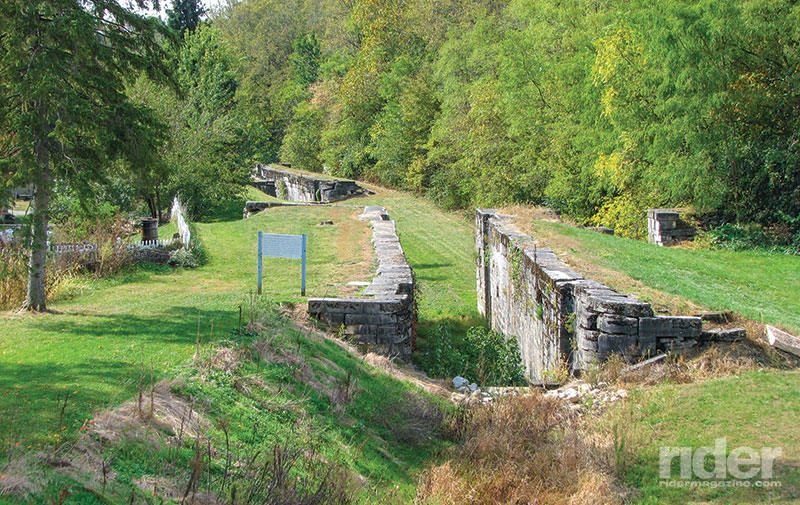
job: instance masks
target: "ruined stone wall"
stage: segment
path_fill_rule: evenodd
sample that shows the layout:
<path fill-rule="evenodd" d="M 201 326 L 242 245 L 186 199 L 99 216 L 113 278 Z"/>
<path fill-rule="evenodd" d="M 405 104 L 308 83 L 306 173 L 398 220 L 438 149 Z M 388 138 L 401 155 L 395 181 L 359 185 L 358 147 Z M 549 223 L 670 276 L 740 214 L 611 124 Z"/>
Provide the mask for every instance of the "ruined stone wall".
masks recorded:
<path fill-rule="evenodd" d="M 695 233 L 694 228 L 688 223 L 680 219 L 680 213 L 672 209 L 650 209 L 647 214 L 648 218 L 648 238 L 649 242 L 660 246 L 668 246 L 686 240 L 693 240 Z"/>
<path fill-rule="evenodd" d="M 601 362 L 614 352 L 630 358 L 652 355 L 660 351 L 686 349 L 695 345 L 701 333 L 701 319 L 694 317 L 667 317 L 655 316 L 651 306 L 632 297 L 619 293 L 600 283 L 586 279 L 563 263 L 549 248 L 536 247 L 534 239 L 513 229 L 510 216 L 502 216 L 492 209 L 477 209 L 476 216 L 477 287 L 478 308 L 494 330 L 504 335 L 516 336 L 529 380 L 536 382 L 547 380 L 549 372 L 565 364 L 573 371 L 582 371 L 593 363 Z"/>
<path fill-rule="evenodd" d="M 308 175 L 279 169 L 271 165 L 258 165 L 253 168 L 252 184 L 266 193 L 270 195 L 294 202 L 316 202 L 329 203 L 365 193 L 365 190 L 353 181 L 318 178 Z"/>
<path fill-rule="evenodd" d="M 372 231 L 372 243 L 375 249 L 378 265 L 376 275 L 359 298 L 309 298 L 308 309 L 311 316 L 335 330 L 341 328 L 353 343 L 365 350 L 389 356 L 396 356 L 406 360 L 410 358 L 415 337 L 416 311 L 414 300 L 414 288 L 415 284 L 413 272 L 406 259 L 396 231 L 395 222 L 391 220 L 383 207 L 366 207 L 359 219 L 371 221 Z"/>

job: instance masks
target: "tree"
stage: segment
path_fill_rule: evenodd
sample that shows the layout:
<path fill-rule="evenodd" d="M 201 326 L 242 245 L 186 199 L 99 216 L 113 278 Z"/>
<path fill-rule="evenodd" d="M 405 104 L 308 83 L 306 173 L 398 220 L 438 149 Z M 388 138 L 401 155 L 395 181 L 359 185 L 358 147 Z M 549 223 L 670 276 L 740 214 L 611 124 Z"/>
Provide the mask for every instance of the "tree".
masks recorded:
<path fill-rule="evenodd" d="M 172 9 L 167 9 L 167 23 L 169 27 L 183 35 L 186 30 L 193 33 L 199 24 L 202 18 L 207 12 L 207 11 L 200 0 L 173 0 Z"/>
<path fill-rule="evenodd" d="M 6 0 L 0 6 L 0 131 L 11 133 L 0 138 L 0 152 L 11 154 L 0 159 L 0 169 L 6 185 L 35 185 L 32 205 L 29 277 L 25 307 L 30 310 L 46 310 L 45 287 L 45 267 L 51 191 L 55 180 L 67 181 L 86 195 L 94 182 L 103 180 L 114 161 L 119 159 L 140 160 L 157 128 L 146 106 L 131 103 L 125 92 L 125 78 L 142 71 L 156 81 L 171 82 L 167 57 L 161 41 L 170 34 L 159 20 L 141 16 L 124 8 L 115 0 Z M 138 8 L 158 7 L 157 0 L 135 0 Z"/>

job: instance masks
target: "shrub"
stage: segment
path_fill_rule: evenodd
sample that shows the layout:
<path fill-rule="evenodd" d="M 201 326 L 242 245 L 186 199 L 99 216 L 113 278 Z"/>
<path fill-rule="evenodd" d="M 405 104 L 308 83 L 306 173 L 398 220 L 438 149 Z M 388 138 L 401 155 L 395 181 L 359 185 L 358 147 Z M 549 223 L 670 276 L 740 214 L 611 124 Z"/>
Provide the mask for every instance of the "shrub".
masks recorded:
<path fill-rule="evenodd" d="M 181 268 L 195 268 L 201 265 L 195 256 L 194 257 L 193 251 L 181 248 L 171 252 L 168 262 L 170 266 Z"/>
<path fill-rule="evenodd" d="M 726 223 L 709 231 L 708 236 L 711 246 L 718 249 L 737 250 L 764 250 L 789 254 L 800 254 L 800 230 L 792 234 L 788 227 L 780 226 L 766 227 L 756 224 L 747 225 Z"/>
<path fill-rule="evenodd" d="M 522 385 L 526 383 L 522 362 L 516 338 L 512 337 L 506 338 L 489 329 L 478 326 L 470 328 L 462 338 L 456 338 L 445 324 L 437 327 L 428 343 L 429 347 L 421 357 L 421 364 L 428 374 L 439 377 L 459 375 L 484 386 L 495 385 Z"/>

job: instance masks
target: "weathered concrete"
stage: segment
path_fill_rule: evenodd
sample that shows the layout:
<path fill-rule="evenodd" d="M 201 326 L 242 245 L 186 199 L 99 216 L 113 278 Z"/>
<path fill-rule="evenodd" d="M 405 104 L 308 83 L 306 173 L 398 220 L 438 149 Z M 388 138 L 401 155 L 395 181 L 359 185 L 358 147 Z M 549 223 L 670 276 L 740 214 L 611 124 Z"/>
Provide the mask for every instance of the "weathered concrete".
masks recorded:
<path fill-rule="evenodd" d="M 280 169 L 272 165 L 263 165 L 259 164 L 254 167 L 251 179 L 252 184 L 269 195 L 293 202 L 315 202 L 328 203 L 363 194 L 368 192 L 354 181 L 335 179 L 329 179 Z"/>
<path fill-rule="evenodd" d="M 311 316 L 334 329 L 340 329 L 356 345 L 370 351 L 389 356 L 396 356 L 406 360 L 410 358 L 415 339 L 416 311 L 414 300 L 414 274 L 407 262 L 396 231 L 395 222 L 391 220 L 383 207 L 366 207 L 359 219 L 370 221 L 372 228 L 372 243 L 376 253 L 378 266 L 376 274 L 371 283 L 363 290 L 361 298 L 309 298 L 308 309 Z"/>
<path fill-rule="evenodd" d="M 695 231 L 691 225 L 680 219 L 680 215 L 677 210 L 669 209 L 650 209 L 648 212 L 648 238 L 649 242 L 662 246 L 672 245 L 681 241 L 694 239 Z"/>
<path fill-rule="evenodd" d="M 656 317 L 650 304 L 617 292 L 605 285 L 585 278 L 561 262 L 551 249 L 537 247 L 532 238 L 513 229 L 510 216 L 502 216 L 492 209 L 476 209 L 477 288 L 478 309 L 489 321 L 495 331 L 517 338 L 528 378 L 539 382 L 565 362 L 576 372 L 584 370 L 593 363 L 604 361 L 613 352 L 629 358 L 646 357 L 661 351 L 686 349 L 695 345 L 701 333 L 701 319 L 693 317 Z"/>

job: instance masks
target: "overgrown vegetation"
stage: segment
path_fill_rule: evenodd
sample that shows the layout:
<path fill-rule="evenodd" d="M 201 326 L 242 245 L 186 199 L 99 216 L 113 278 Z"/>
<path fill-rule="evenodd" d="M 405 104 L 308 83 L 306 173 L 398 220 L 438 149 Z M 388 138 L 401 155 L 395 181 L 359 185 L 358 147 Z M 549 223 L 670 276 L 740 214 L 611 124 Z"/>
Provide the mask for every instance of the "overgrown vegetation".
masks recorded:
<path fill-rule="evenodd" d="M 49 460 L 29 459 L 20 467 L 25 452 L 9 446 L 5 465 L 0 465 L 0 491 L 15 504 L 55 500 L 63 493 L 85 497 L 83 503 L 152 503 L 151 499 L 191 503 L 208 503 L 215 499 L 230 504 L 343 505 L 354 503 L 394 503 L 414 496 L 412 469 L 420 470 L 436 451 L 448 444 L 443 439 L 453 407 L 374 368 L 320 335 L 294 328 L 273 305 L 254 298 L 240 329 L 234 330 L 212 344 L 197 343 L 192 360 L 176 369 L 177 377 L 160 382 L 146 366 L 139 371 L 136 398 L 109 408 L 84 423 L 79 438 L 61 446 L 55 439 L 52 460 L 58 460 L 61 471 L 43 471 Z M 103 465 L 85 465 L 87 457 Z"/>
<path fill-rule="evenodd" d="M 528 503 L 608 505 L 622 503 L 620 490 L 615 481 L 615 458 L 628 456 L 623 453 L 615 453 L 611 433 L 593 432 L 582 429 L 579 417 L 564 403 L 537 392 L 531 395 L 501 399 L 495 405 L 480 407 L 470 412 L 463 426 L 463 439 L 446 463 L 432 468 L 423 476 L 418 493 L 418 503 L 429 505 L 444 503 L 491 505 Z"/>
<path fill-rule="evenodd" d="M 448 377 L 461 376 L 482 386 L 517 386 L 526 384 L 525 374 L 516 338 L 506 338 L 487 328 L 478 326 L 469 328 L 464 335 L 454 334 L 446 324 L 440 324 L 432 335 L 427 336 L 424 345 L 424 351 L 420 352 L 417 360 L 424 370 L 434 377 Z"/>

